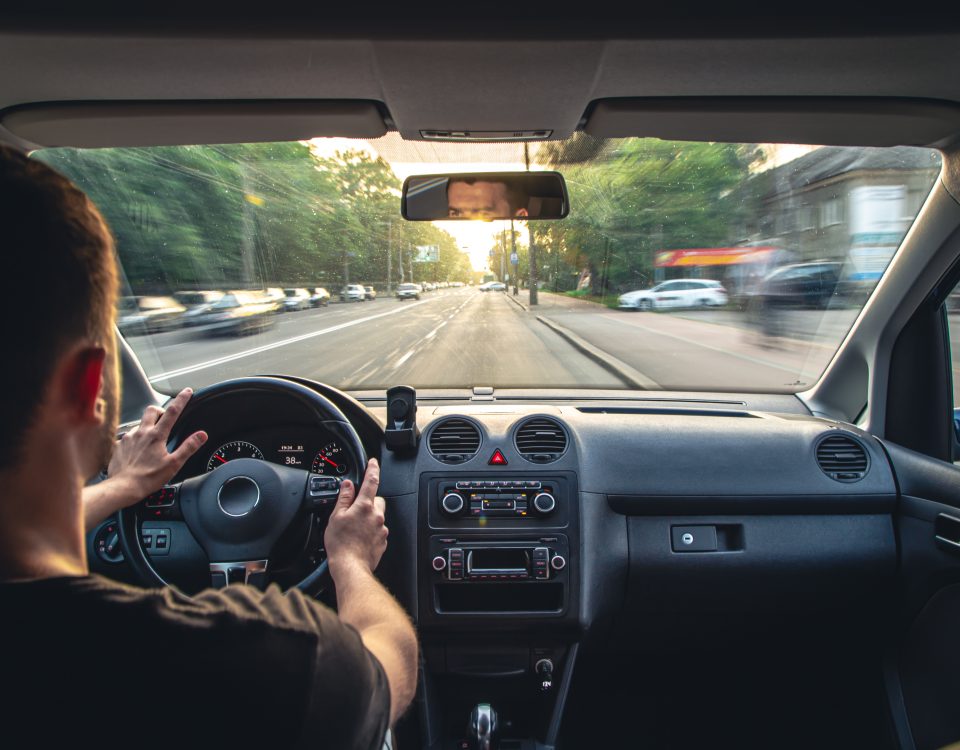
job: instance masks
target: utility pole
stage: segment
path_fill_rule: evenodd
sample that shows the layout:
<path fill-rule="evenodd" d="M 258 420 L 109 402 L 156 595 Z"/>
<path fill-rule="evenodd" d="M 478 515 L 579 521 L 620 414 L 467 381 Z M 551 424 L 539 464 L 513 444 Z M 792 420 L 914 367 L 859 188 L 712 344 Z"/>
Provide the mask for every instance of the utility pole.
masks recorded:
<path fill-rule="evenodd" d="M 388 296 L 391 296 L 393 292 L 392 285 L 392 219 L 388 223 L 388 242 L 387 265 L 387 292 Z"/>
<path fill-rule="evenodd" d="M 527 222 L 529 245 L 529 292 L 528 301 L 531 306 L 538 305 L 538 276 L 537 253 L 537 247 L 533 240 L 533 234 Z M 528 173 L 530 170 L 529 144 L 525 142 L 524 147 L 525 166 Z"/>
<path fill-rule="evenodd" d="M 412 242 L 408 242 L 408 257 L 409 271 L 410 281 L 414 283 L 414 278 L 413 265 L 414 261 L 413 254 L 414 256 Z"/>
<path fill-rule="evenodd" d="M 511 240 L 511 261 L 515 257 L 517 257 L 517 262 L 513 263 L 513 295 L 517 297 L 518 291 L 518 272 L 519 260 L 516 254 L 516 247 L 514 225 L 514 221 L 512 216 L 510 220 Z"/>
<path fill-rule="evenodd" d="M 505 227 L 502 231 L 502 237 L 500 259 L 500 281 L 505 283 L 505 272 L 506 246 Z"/>

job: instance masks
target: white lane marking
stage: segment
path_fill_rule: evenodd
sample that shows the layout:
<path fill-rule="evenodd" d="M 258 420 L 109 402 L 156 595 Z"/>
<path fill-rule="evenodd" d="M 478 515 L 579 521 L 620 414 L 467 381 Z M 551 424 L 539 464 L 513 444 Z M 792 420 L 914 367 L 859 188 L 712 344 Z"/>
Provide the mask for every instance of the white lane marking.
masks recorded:
<path fill-rule="evenodd" d="M 427 304 L 434 300 L 425 300 L 386 312 L 350 321 L 323 329 L 285 339 L 204 362 L 161 373 L 150 378 L 150 382 L 177 377 L 244 358 L 320 336 L 367 322 L 409 310 L 420 305 Z"/>
<path fill-rule="evenodd" d="M 425 341 L 429 340 L 435 336 L 439 330 L 447 324 L 447 321 L 443 321 L 423 337 L 424 342 Z"/>
<path fill-rule="evenodd" d="M 712 346 L 686 337 L 650 328 L 640 324 L 628 322 L 617 317 L 604 315 L 603 317 L 622 323 L 632 328 L 637 328 L 655 334 L 698 346 L 736 358 L 803 377 L 814 378 L 820 377 L 797 367 L 789 367 L 751 356 L 734 352 L 724 348 Z"/>
<path fill-rule="evenodd" d="M 410 350 L 393 365 L 390 369 L 392 371 L 397 369 L 401 366 L 415 353 L 416 349 L 415 348 Z"/>

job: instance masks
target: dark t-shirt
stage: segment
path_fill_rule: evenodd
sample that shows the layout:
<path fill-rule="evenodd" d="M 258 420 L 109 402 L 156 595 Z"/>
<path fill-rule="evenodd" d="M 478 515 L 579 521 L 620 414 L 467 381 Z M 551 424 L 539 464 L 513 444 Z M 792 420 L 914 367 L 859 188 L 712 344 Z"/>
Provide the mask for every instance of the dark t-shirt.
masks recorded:
<path fill-rule="evenodd" d="M 246 585 L 209 590 L 190 598 L 173 589 L 143 590 L 93 575 L 0 584 L 2 694 L 0 698 L 0 744 L 9 747 L 163 747 L 169 750 L 184 748 L 340 748 L 380 750 L 389 719 L 389 689 L 383 669 L 352 627 L 342 623 L 333 611 L 295 591 L 284 594 L 274 584 L 265 593 Z"/>

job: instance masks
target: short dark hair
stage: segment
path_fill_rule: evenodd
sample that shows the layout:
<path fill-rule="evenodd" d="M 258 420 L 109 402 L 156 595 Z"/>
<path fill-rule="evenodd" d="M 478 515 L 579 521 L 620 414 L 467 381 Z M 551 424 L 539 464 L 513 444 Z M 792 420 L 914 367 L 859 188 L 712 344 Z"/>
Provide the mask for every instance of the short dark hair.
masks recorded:
<path fill-rule="evenodd" d="M 103 217 L 87 196 L 63 175 L 41 162 L 14 148 L 0 145 L 0 242 L 2 246 L 2 268 L 7 281 L 0 295 L 0 317 L 5 331 L 1 341 L 6 360 L 2 365 L 0 421 L 0 468 L 8 468 L 18 463 L 23 438 L 32 423 L 59 358 L 71 347 L 82 341 L 111 349 L 118 280 L 113 239 Z"/>

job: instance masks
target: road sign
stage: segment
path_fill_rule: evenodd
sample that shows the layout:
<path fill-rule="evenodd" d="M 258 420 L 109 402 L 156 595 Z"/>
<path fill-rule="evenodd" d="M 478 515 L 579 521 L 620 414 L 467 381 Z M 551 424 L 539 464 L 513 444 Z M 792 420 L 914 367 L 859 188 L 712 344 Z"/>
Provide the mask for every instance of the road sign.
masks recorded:
<path fill-rule="evenodd" d="M 514 252 L 510 254 L 510 263 L 513 265 L 517 265 L 519 262 L 519 258 L 518 253 Z"/>
<path fill-rule="evenodd" d="M 417 254 L 413 261 L 419 263 L 426 262 L 439 262 L 439 245 L 427 245 L 425 246 L 416 246 Z"/>

